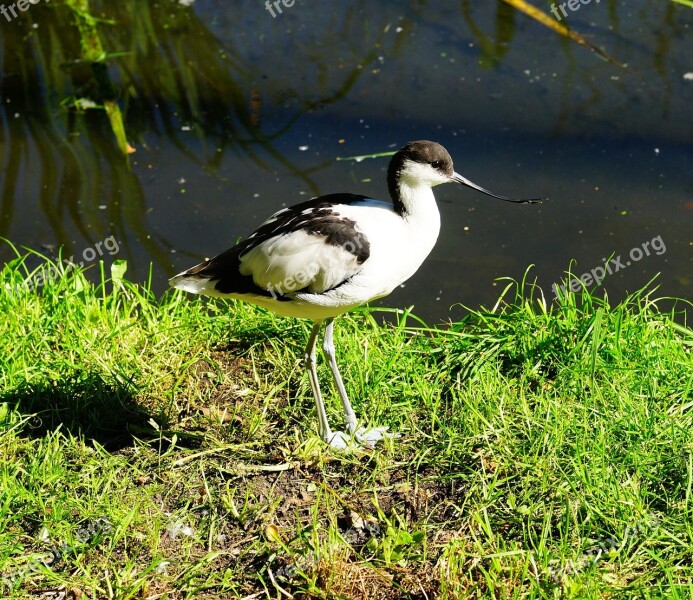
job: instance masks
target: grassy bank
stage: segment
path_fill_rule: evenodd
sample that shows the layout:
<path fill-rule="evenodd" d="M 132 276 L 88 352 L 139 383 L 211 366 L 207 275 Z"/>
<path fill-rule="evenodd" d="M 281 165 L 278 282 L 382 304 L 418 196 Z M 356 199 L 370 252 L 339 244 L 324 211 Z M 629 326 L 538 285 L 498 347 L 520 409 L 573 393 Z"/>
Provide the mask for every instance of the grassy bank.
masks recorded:
<path fill-rule="evenodd" d="M 112 281 L 92 286 L 78 269 L 47 275 L 39 288 L 20 258 L 0 273 L 0 568 L 3 597 L 102 598 L 270 598 L 305 596 L 331 598 L 522 598 L 690 597 L 693 593 L 693 434 L 693 332 L 660 313 L 651 293 L 643 291 L 614 307 L 586 293 L 570 293 L 549 311 L 535 288 L 511 284 L 495 309 L 476 312 L 445 330 L 428 330 L 410 316 L 398 315 L 396 325 L 379 326 L 380 314 L 363 309 L 339 320 L 335 338 L 343 375 L 358 415 L 372 425 L 386 425 L 403 435 L 372 450 L 348 455 L 329 450 L 319 439 L 311 393 L 300 362 L 309 324 L 280 318 L 240 303 L 210 302 L 171 293 L 158 300 L 145 287 L 126 282 L 117 264 Z M 328 394 L 330 420 L 340 424 L 339 402 Z M 324 389 L 330 391 L 328 370 L 320 366 Z"/>

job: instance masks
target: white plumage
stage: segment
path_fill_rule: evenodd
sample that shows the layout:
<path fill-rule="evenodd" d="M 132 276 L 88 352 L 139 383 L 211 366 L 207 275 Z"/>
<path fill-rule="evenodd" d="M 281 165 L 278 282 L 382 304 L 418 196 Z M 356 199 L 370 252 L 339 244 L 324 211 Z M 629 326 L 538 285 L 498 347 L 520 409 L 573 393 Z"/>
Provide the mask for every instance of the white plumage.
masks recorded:
<path fill-rule="evenodd" d="M 317 198 L 279 211 L 271 216 L 248 238 L 231 249 L 172 278 L 170 282 L 172 286 L 192 293 L 237 298 L 269 309 L 280 315 L 312 319 L 314 324 L 304 356 L 314 395 L 322 437 L 333 446 L 343 448 L 353 443 L 372 444 L 385 435 L 386 428 L 359 429 L 336 363 L 332 338 L 334 317 L 369 301 L 385 296 L 415 273 L 435 245 L 440 229 L 440 217 L 431 187 L 448 182 L 457 182 L 498 198 L 512 202 L 533 203 L 540 200 L 515 200 L 494 194 L 474 184 L 455 172 L 448 151 L 433 141 L 410 142 L 393 156 L 388 169 L 388 184 L 392 203 L 350 194 L 334 194 Z M 316 372 L 315 345 L 323 320 L 326 324 L 323 350 L 343 404 L 348 433 L 332 432 L 327 419 Z"/>

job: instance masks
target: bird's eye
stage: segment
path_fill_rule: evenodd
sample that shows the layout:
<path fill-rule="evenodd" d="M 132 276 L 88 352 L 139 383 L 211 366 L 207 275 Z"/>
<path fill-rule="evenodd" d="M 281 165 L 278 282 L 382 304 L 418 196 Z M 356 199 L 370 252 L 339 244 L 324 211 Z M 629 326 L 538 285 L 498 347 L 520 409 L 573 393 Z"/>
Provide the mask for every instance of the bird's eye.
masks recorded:
<path fill-rule="evenodd" d="M 440 160 L 435 160 L 430 163 L 435 169 L 439 169 L 443 167 L 444 165 L 444 161 Z"/>

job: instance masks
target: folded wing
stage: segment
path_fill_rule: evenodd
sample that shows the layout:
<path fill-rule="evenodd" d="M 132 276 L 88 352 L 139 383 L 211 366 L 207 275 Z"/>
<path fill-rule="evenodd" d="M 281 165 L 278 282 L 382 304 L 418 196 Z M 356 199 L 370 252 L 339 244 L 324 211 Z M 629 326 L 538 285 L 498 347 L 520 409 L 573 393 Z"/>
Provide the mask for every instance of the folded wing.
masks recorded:
<path fill-rule="evenodd" d="M 277 212 L 261 225 L 250 237 L 229 250 L 174 277 L 170 282 L 172 286 L 192 292 L 211 295 L 250 294 L 276 297 L 288 297 L 297 292 L 320 293 L 336 287 L 360 271 L 370 254 L 369 242 L 357 228 L 355 222 L 340 215 L 339 206 L 366 201 L 366 197 L 347 194 L 335 194 L 318 198 Z"/>

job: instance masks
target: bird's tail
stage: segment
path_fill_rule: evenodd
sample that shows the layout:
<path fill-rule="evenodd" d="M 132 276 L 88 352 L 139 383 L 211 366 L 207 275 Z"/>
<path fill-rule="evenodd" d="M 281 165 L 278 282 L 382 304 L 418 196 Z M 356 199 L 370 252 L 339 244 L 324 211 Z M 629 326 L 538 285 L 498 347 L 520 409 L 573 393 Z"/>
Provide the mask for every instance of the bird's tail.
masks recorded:
<path fill-rule="evenodd" d="M 210 261 L 206 261 L 174 276 L 169 281 L 169 286 L 185 291 L 196 294 L 213 295 L 216 293 L 215 282 L 207 275 L 202 274 L 203 270 Z"/>

